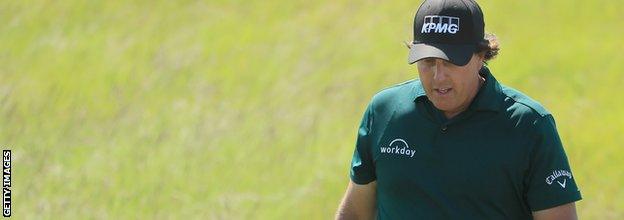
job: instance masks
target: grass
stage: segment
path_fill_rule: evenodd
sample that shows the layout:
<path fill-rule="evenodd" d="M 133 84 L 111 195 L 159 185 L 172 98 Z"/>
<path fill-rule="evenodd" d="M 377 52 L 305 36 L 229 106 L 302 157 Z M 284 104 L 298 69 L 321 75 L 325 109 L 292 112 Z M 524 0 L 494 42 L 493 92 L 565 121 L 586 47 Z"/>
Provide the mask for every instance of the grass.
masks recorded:
<path fill-rule="evenodd" d="M 348 182 L 348 169 L 359 119 L 370 97 L 382 88 L 416 77 L 416 68 L 406 65 L 407 52 L 401 41 L 411 40 L 411 25 L 417 4 L 405 1 L 382 4 L 371 1 L 271 1 L 267 2 L 219 1 L 14 1 L 0 3 L 0 128 L 0 146 L 14 150 L 13 217 L 29 219 L 101 218 L 330 219 Z M 569 3 L 561 0 L 534 2 L 481 2 L 486 17 L 487 30 L 498 35 L 502 43 L 501 55 L 490 64 L 498 80 L 522 91 L 543 103 L 554 115 L 584 199 L 577 206 L 582 219 L 624 219 L 623 161 L 624 104 L 618 92 L 624 81 L 623 48 L 621 24 L 624 19 L 622 4 L 607 0 Z"/>

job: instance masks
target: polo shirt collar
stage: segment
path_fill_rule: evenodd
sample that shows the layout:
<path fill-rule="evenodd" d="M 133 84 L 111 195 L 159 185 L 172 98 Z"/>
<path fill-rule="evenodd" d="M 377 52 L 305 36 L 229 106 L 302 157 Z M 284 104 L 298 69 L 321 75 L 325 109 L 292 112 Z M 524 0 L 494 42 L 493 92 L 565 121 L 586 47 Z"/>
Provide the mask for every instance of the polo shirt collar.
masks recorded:
<path fill-rule="evenodd" d="M 499 111 L 500 105 L 500 99 L 502 92 L 502 87 L 486 66 L 483 66 L 479 72 L 486 80 L 484 85 L 482 86 L 470 105 L 468 109 L 475 110 L 484 110 Z M 414 101 L 427 100 L 426 93 L 422 84 L 420 85 L 415 85 L 415 97 Z"/>
<path fill-rule="evenodd" d="M 499 111 L 500 109 L 501 102 L 500 98 L 502 94 L 502 87 L 486 66 L 482 66 L 484 67 L 480 71 L 480 75 L 486 79 L 485 83 L 477 94 L 469 107 L 470 109 L 477 110 L 484 110 Z"/>

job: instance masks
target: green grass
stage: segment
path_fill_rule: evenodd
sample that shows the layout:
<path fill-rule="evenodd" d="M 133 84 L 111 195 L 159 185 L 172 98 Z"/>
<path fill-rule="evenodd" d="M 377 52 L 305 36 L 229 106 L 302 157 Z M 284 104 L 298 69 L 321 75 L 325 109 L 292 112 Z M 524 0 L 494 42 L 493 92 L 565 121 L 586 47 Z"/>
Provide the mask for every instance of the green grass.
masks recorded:
<path fill-rule="evenodd" d="M 13 217 L 66 219 L 101 218 L 323 219 L 332 217 L 348 181 L 348 169 L 359 119 L 370 97 L 382 88 L 416 77 L 416 69 L 406 64 L 407 52 L 401 41 L 411 40 L 411 25 L 418 3 L 405 1 L 382 4 L 371 1 L 256 1 L 5 1 L 0 6 L 0 146 L 13 149 Z M 489 65 L 499 81 L 519 89 L 544 104 L 554 115 L 584 199 L 578 203 L 578 213 L 584 219 L 624 219 L 624 149 L 624 105 L 620 92 L 624 79 L 622 28 L 624 5 L 612 0 L 570 2 L 561 0 L 523 2 L 482 1 L 488 31 L 498 34 L 502 44 L 501 55 Z"/>

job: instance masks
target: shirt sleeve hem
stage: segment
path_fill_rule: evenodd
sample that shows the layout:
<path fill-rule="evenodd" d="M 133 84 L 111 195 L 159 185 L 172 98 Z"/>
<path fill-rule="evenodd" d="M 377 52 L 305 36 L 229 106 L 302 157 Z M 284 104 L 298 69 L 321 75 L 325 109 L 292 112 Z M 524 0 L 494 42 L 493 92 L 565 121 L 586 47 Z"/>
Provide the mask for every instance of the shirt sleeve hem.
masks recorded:
<path fill-rule="evenodd" d="M 576 193 L 570 195 L 564 198 L 559 200 L 547 201 L 534 205 L 531 206 L 531 210 L 534 212 L 556 207 L 562 205 L 578 201 L 582 199 L 582 197 L 580 193 L 580 191 L 576 191 Z"/>
<path fill-rule="evenodd" d="M 363 185 L 367 184 L 376 180 L 375 178 L 369 177 L 362 177 L 358 178 L 355 176 L 351 175 L 350 178 L 353 182 L 359 185 Z"/>

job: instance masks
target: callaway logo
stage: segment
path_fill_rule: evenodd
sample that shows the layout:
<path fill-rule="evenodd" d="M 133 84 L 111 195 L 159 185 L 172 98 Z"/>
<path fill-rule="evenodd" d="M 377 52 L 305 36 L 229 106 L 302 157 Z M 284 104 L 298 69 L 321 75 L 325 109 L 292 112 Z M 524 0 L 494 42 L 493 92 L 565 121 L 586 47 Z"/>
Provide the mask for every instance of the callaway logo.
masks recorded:
<path fill-rule="evenodd" d="M 401 139 L 393 139 L 395 140 L 391 141 L 388 147 L 380 147 L 381 151 L 381 153 L 395 154 L 409 156 L 409 157 L 413 157 L 416 151 L 417 150 L 413 150 L 409 149 L 409 146 L 405 140 Z"/>
<path fill-rule="evenodd" d="M 550 185 L 554 182 L 556 182 L 563 188 L 567 187 L 566 186 L 566 181 L 565 177 L 567 177 L 572 180 L 572 176 L 570 172 L 565 170 L 556 170 L 551 173 L 553 174 L 548 175 L 545 180 L 548 185 Z M 558 178 L 563 176 L 564 177 L 562 182 L 561 180 L 555 180 Z"/>
<path fill-rule="evenodd" d="M 421 30 L 421 33 L 431 33 L 433 30 L 433 33 L 447 33 L 454 34 L 459 31 L 459 23 L 460 19 L 457 17 L 430 15 L 432 16 L 424 16 L 424 23 Z"/>

